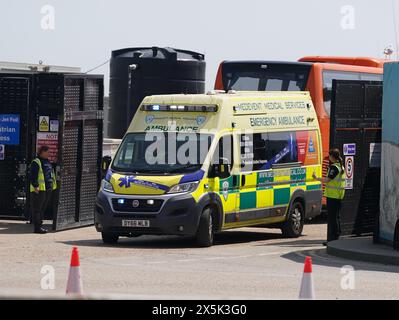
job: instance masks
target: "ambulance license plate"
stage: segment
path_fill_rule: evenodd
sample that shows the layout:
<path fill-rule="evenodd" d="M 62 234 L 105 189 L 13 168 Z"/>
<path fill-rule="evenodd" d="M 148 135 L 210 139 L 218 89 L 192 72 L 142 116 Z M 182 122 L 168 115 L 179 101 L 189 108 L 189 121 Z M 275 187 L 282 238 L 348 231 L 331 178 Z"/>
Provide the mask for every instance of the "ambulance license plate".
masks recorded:
<path fill-rule="evenodd" d="M 122 220 L 122 226 L 125 227 L 150 227 L 150 221 L 148 220 Z"/>

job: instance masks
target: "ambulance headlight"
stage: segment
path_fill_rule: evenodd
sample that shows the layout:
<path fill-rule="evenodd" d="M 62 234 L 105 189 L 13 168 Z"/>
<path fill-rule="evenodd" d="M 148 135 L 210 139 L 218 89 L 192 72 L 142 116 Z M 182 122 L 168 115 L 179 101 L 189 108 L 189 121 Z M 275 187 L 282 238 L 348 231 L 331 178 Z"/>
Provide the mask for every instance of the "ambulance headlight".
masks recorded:
<path fill-rule="evenodd" d="M 112 184 L 109 182 L 105 180 L 102 180 L 101 187 L 102 190 L 108 192 L 113 193 L 115 192 Z"/>
<path fill-rule="evenodd" d="M 186 183 L 178 184 L 170 188 L 170 189 L 167 193 L 171 194 L 176 193 L 181 193 L 192 192 L 196 190 L 199 184 L 199 181 L 194 181 L 196 182 L 192 182 Z"/>

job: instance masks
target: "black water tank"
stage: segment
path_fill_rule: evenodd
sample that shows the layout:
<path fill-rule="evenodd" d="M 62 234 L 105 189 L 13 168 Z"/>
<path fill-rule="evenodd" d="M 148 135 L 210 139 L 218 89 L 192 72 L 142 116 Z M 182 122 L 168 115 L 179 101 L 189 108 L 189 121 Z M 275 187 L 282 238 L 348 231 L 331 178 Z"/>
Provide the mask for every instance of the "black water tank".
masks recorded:
<path fill-rule="evenodd" d="M 122 138 L 126 131 L 140 103 L 145 96 L 157 94 L 192 93 L 204 93 L 205 89 L 205 65 L 204 55 L 196 52 L 170 48 L 147 47 L 143 48 L 129 48 L 112 51 L 110 63 L 110 84 L 108 126 L 108 134 L 109 138 Z"/>

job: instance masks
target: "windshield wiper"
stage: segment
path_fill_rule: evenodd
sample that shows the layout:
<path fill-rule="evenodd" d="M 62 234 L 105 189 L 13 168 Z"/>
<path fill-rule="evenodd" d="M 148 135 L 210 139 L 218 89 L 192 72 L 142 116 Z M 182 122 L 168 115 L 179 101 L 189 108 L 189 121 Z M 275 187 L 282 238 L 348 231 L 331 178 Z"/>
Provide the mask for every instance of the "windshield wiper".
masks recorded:
<path fill-rule="evenodd" d="M 175 168 L 168 170 L 168 168 L 162 169 L 134 169 L 136 170 L 118 168 L 114 168 L 114 170 L 124 174 L 138 175 L 143 174 L 161 174 L 178 173 L 179 171 L 183 171 L 192 168 L 196 168 L 196 167 L 200 168 L 202 166 L 199 164 L 190 164 L 186 165 Z"/>
<path fill-rule="evenodd" d="M 134 173 L 139 175 L 142 174 L 168 174 L 169 172 L 168 170 L 164 169 L 160 170 L 162 169 L 146 169 L 148 170 L 143 170 L 137 171 Z"/>
<path fill-rule="evenodd" d="M 176 168 L 175 167 L 174 169 L 167 171 L 171 173 L 178 172 L 184 170 L 186 170 L 192 168 L 198 168 L 198 169 L 202 166 L 199 164 L 190 164 Z"/>
<path fill-rule="evenodd" d="M 112 168 L 116 173 L 129 174 L 134 175 L 136 175 L 140 172 L 131 170 L 127 169 L 117 168 Z"/>

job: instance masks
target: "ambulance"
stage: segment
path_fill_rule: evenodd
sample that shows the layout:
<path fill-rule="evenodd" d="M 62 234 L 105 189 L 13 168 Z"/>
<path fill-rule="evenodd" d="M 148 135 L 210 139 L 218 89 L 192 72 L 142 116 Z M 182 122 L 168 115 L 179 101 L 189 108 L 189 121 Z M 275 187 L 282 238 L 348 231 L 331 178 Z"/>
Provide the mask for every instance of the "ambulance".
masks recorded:
<path fill-rule="evenodd" d="M 101 233 L 104 244 L 116 243 L 121 236 L 132 237 L 143 235 L 175 235 L 194 236 L 199 246 L 207 247 L 213 244 L 214 234 L 228 229 L 252 226 L 280 228 L 284 236 L 294 238 L 301 236 L 305 220 L 320 215 L 322 199 L 322 184 L 312 178 L 312 174 L 321 175 L 322 150 L 319 125 L 309 92 L 227 92 L 212 91 L 207 94 L 147 96 L 142 102 L 120 146 L 103 179 L 96 201 L 95 228 Z"/>

